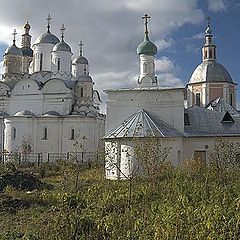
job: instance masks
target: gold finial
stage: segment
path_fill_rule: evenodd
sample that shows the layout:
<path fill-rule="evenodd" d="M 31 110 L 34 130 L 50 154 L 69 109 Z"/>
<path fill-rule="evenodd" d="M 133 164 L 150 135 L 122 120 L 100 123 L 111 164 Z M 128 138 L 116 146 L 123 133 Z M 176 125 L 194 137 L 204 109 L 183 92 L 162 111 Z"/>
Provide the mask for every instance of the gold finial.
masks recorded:
<path fill-rule="evenodd" d="M 64 38 L 64 34 L 66 29 L 64 25 L 63 23 L 60 29 L 62 36 L 61 34 L 62 41 Z"/>
<path fill-rule="evenodd" d="M 148 35 L 148 19 L 152 18 L 147 14 L 146 14 L 141 18 L 145 20 L 145 24 L 144 22 L 145 26 L 145 34 Z"/>
<path fill-rule="evenodd" d="M 82 56 L 83 50 L 83 41 L 82 40 L 80 41 L 78 47 L 79 45 L 79 55 Z"/>
<path fill-rule="evenodd" d="M 17 32 L 16 33 L 16 29 L 15 28 L 12 34 L 13 36 L 13 45 L 15 45 Z"/>
<path fill-rule="evenodd" d="M 47 32 L 50 33 L 50 24 L 52 19 L 50 14 L 48 14 L 48 18 L 46 20 L 48 21 L 47 30 L 48 28 Z"/>

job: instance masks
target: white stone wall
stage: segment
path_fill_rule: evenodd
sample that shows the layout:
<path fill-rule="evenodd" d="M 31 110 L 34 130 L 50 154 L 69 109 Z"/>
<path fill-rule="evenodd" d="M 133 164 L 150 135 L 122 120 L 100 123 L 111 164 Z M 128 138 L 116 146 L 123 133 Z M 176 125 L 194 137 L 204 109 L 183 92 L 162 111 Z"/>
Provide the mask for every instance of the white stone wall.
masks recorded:
<path fill-rule="evenodd" d="M 16 152 L 20 150 L 23 143 L 27 141 L 31 144 L 32 152 L 39 153 L 43 153 L 43 160 L 47 162 L 47 154 L 50 153 L 84 152 L 93 152 L 97 150 L 99 146 L 99 139 L 103 136 L 105 129 L 104 118 L 90 118 L 78 116 L 57 117 L 51 116 L 53 117 L 10 117 L 5 119 L 5 149 L 9 152 Z M 13 138 L 13 126 L 16 130 L 16 139 Z M 74 138 L 71 140 L 71 130 L 74 129 Z M 47 138 L 45 138 L 45 129 L 47 129 Z M 78 143 L 76 147 L 76 142 Z"/>
<path fill-rule="evenodd" d="M 180 88 L 179 89 L 175 89 L 163 90 L 148 89 L 134 90 L 127 90 L 107 91 L 108 96 L 107 105 L 107 109 L 106 130 L 107 132 L 113 129 L 118 125 L 128 118 L 128 117 L 142 108 L 146 111 L 153 113 L 175 128 L 183 132 L 184 130 L 184 89 Z"/>
<path fill-rule="evenodd" d="M 70 74 L 72 69 L 70 68 L 72 67 L 71 60 L 72 54 L 71 52 L 63 51 L 54 51 L 56 52 L 52 52 L 52 72 L 58 72 L 62 74 L 64 73 L 69 74 Z M 58 58 L 60 58 L 60 70 L 58 70 Z"/>

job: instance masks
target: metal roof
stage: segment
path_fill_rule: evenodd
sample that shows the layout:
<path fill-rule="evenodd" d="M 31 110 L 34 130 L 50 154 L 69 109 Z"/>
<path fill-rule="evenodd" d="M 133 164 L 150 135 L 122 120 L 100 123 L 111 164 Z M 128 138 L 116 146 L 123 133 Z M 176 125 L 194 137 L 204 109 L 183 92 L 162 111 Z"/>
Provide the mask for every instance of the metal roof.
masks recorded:
<path fill-rule="evenodd" d="M 215 61 L 205 61 L 198 65 L 197 67 L 194 71 L 190 79 L 189 84 L 203 82 L 226 82 L 233 83 L 233 81 L 230 75 L 223 65 L 220 64 Z"/>
<path fill-rule="evenodd" d="M 240 117 L 240 113 L 225 100 L 226 99 L 220 98 L 219 98 L 212 100 L 206 107 L 206 109 L 220 112 L 224 112 L 224 114 L 227 110 L 232 116 Z"/>
<path fill-rule="evenodd" d="M 148 113 L 143 109 L 140 109 L 135 113 L 131 115 L 131 116 L 118 126 L 104 136 L 105 139 L 118 138 L 123 138 L 144 137 L 159 137 L 163 138 L 168 137 L 181 137 L 184 135 L 183 134 L 159 118 Z"/>
<path fill-rule="evenodd" d="M 225 117 L 225 116 L 228 112 L 215 111 L 209 110 L 205 108 L 196 106 L 184 110 L 186 111 L 185 112 L 185 122 L 184 133 L 188 136 L 196 136 L 194 137 L 203 136 L 235 136 L 240 135 L 240 117 L 231 116 L 232 121 L 224 121 Z"/>

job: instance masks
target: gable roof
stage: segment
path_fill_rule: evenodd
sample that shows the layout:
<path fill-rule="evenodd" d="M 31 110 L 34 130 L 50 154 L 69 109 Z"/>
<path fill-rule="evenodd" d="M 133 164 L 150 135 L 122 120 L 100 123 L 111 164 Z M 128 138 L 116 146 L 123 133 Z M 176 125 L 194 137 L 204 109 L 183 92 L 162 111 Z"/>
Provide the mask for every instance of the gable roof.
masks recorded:
<path fill-rule="evenodd" d="M 137 111 L 137 112 L 133 114 L 123 122 L 104 136 L 105 139 L 118 138 L 122 138 L 145 137 L 159 137 L 163 138 L 170 137 L 182 137 L 183 135 L 182 133 L 165 122 L 161 119 L 157 117 L 150 114 L 143 109 L 141 109 Z"/>
<path fill-rule="evenodd" d="M 186 115 L 187 113 L 188 118 L 188 122 L 185 121 L 184 131 L 187 136 L 196 136 L 194 137 L 201 136 L 239 136 L 240 134 L 240 117 L 236 117 L 231 115 L 227 112 L 212 111 L 202 107 L 195 106 L 184 110 Z M 232 120 L 228 117 L 231 116 Z M 225 120 L 230 120 L 228 121 L 223 121 Z"/>

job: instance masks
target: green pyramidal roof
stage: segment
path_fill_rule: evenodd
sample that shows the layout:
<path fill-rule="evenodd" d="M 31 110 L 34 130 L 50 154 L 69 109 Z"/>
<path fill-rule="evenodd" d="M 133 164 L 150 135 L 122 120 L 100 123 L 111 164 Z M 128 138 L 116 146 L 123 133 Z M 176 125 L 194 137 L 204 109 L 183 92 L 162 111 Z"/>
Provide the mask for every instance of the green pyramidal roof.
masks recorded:
<path fill-rule="evenodd" d="M 150 55 L 154 56 L 157 52 L 157 48 L 155 44 L 149 40 L 149 38 L 147 34 L 146 33 L 143 41 L 143 42 L 140 43 L 137 49 L 137 54 L 141 55 L 142 54 Z"/>

